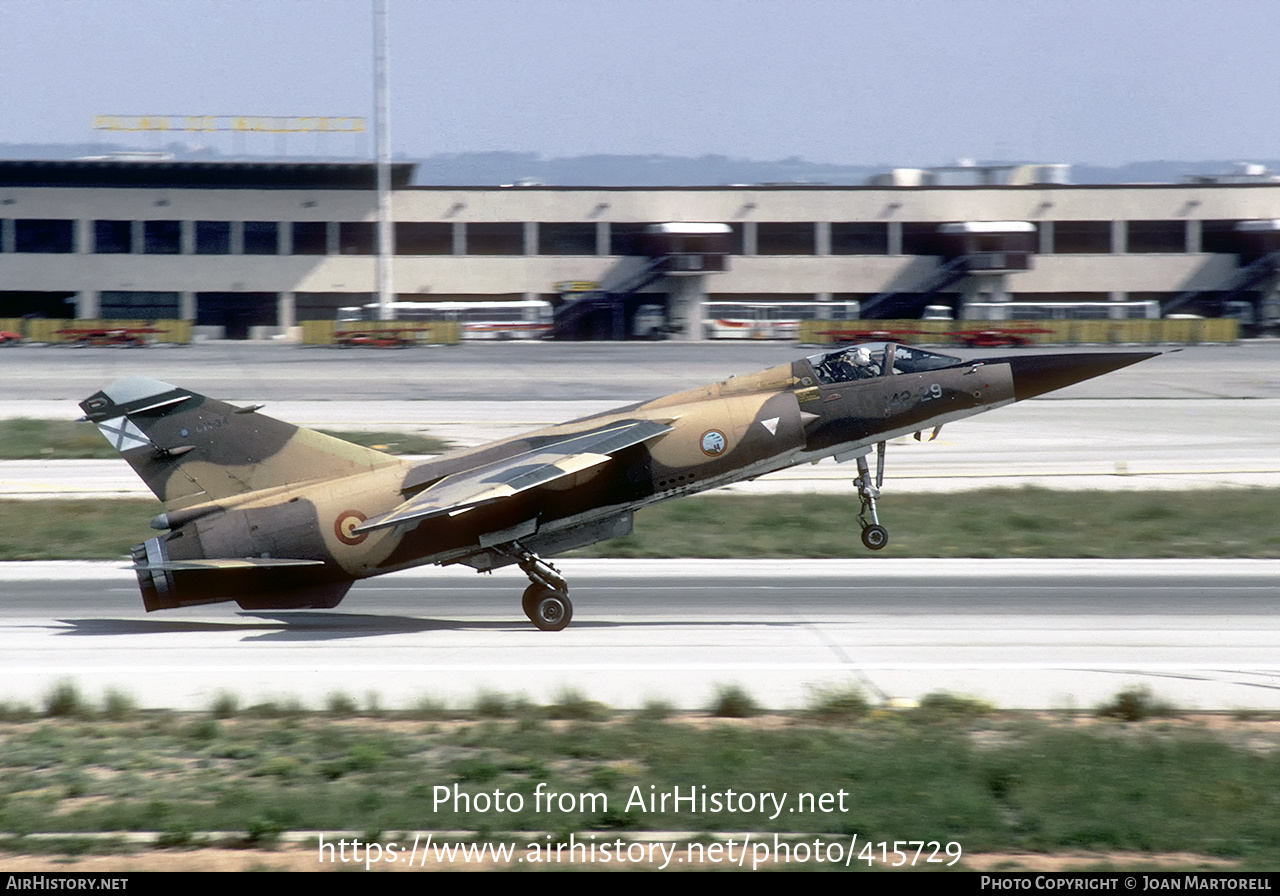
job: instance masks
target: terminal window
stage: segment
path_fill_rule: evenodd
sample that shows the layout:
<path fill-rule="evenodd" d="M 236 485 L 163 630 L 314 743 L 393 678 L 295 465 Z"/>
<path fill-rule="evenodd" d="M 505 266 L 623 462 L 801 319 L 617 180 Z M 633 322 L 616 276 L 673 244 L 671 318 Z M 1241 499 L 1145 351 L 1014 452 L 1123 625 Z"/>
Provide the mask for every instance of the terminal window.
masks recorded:
<path fill-rule="evenodd" d="M 14 223 L 14 250 L 20 253 L 74 253 L 74 221 L 61 219 L 16 219 Z"/>
<path fill-rule="evenodd" d="M 757 225 L 757 255 L 813 255 L 816 251 L 815 228 L 813 222 L 762 222 Z"/>
<path fill-rule="evenodd" d="M 1057 254 L 1109 254 L 1111 250 L 1111 221 L 1055 221 L 1053 225 L 1053 252 Z"/>
<path fill-rule="evenodd" d="M 93 227 L 94 237 L 94 252 L 98 254 L 127 254 L 132 252 L 132 226 L 133 222 L 116 220 L 96 220 Z"/>
<path fill-rule="evenodd" d="M 451 255 L 453 251 L 453 227 L 452 223 L 434 222 L 396 222 L 395 227 L 395 254 L 411 256 L 436 255 Z"/>
<path fill-rule="evenodd" d="M 831 222 L 831 255 L 884 255 L 888 253 L 888 224 L 877 222 Z"/>
<path fill-rule="evenodd" d="M 466 250 L 468 255 L 494 255 L 519 256 L 524 254 L 524 227 L 522 223 L 467 223 L 466 228 Z"/>
<path fill-rule="evenodd" d="M 181 224 L 178 220 L 144 221 L 143 236 L 143 246 L 145 254 L 181 254 Z"/>
<path fill-rule="evenodd" d="M 902 255 L 921 255 L 944 256 L 948 253 L 944 237 L 937 231 L 940 225 L 935 222 L 903 222 L 902 227 Z"/>
<path fill-rule="evenodd" d="M 326 255 L 328 251 L 328 245 L 327 234 L 328 226 L 326 222 L 293 222 L 292 227 L 292 237 L 291 252 L 295 255 Z"/>
<path fill-rule="evenodd" d="M 1239 220 L 1203 220 L 1201 224 L 1201 242 L 1200 251 L 1207 253 L 1234 254 L 1241 253 L 1245 248 L 1239 232 L 1236 228 L 1240 222 Z"/>
<path fill-rule="evenodd" d="M 645 233 L 648 223 L 618 223 L 610 223 L 610 254 L 616 256 L 641 256 L 647 254 L 648 248 Z"/>
<path fill-rule="evenodd" d="M 279 227 L 278 222 L 247 221 L 244 224 L 244 243 L 243 252 L 247 255 L 279 255 Z"/>
<path fill-rule="evenodd" d="M 339 243 L 340 253 L 346 255 L 371 255 L 376 253 L 376 225 L 370 222 L 340 222 L 339 227 Z"/>
<path fill-rule="evenodd" d="M 1185 253 L 1187 240 L 1186 234 L 1187 230 L 1185 221 L 1180 220 L 1170 221 L 1129 221 L 1127 228 L 1127 251 L 1131 253 Z"/>
<path fill-rule="evenodd" d="M 199 255 L 225 255 L 231 253 L 231 223 L 226 221 L 196 221 L 195 226 L 195 253 Z"/>
<path fill-rule="evenodd" d="M 538 223 L 538 251 L 540 255 L 596 255 L 596 225 L 592 223 Z"/>

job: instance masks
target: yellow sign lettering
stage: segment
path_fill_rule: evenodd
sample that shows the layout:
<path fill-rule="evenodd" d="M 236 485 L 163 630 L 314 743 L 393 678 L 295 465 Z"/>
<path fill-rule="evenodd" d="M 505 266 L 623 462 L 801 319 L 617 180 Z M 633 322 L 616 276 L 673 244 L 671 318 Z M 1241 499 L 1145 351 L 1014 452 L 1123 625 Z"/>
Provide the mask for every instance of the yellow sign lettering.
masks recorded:
<path fill-rule="evenodd" d="M 96 130 L 129 131 L 160 131 L 181 130 L 191 132 L 219 132 L 223 131 L 276 133 L 337 132 L 357 133 L 365 131 L 365 118 L 359 117 L 302 116 L 296 117 L 246 116 L 216 116 L 194 115 L 177 116 L 157 115 L 131 116 L 95 115 L 91 127 Z"/>

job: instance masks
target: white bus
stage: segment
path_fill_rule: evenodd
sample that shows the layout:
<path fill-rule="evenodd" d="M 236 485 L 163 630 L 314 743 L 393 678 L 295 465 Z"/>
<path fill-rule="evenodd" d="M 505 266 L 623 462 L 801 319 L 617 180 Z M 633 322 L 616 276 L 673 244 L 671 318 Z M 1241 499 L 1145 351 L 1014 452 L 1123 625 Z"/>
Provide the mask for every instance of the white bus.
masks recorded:
<path fill-rule="evenodd" d="M 860 316 L 860 301 L 800 302 L 712 302 L 704 304 L 704 323 L 706 339 L 798 339 L 801 321 L 817 319 L 838 321 L 857 320 Z"/>
<path fill-rule="evenodd" d="M 487 301 L 393 302 L 388 305 L 393 320 L 406 321 L 460 321 L 462 338 L 474 340 L 491 339 L 539 339 L 549 336 L 552 330 L 552 305 L 542 300 L 497 300 Z M 338 321 L 377 321 L 380 307 L 376 302 L 362 305 L 339 308 Z"/>
<path fill-rule="evenodd" d="M 961 317 L 965 320 L 1065 320 L 1088 319 L 1159 319 L 1161 315 L 1160 304 L 1156 301 L 1045 302 L 1016 301 L 999 303 L 965 303 Z"/>

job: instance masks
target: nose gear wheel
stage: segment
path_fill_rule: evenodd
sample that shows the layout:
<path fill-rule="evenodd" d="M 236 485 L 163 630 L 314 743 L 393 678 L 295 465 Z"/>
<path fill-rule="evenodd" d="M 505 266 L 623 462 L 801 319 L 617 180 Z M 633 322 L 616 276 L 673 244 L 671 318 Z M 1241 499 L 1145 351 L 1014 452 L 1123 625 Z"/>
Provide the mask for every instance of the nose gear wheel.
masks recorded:
<path fill-rule="evenodd" d="M 884 443 L 879 443 L 878 450 L 877 477 L 873 485 L 868 463 L 865 455 L 858 457 L 856 461 L 859 475 L 853 482 L 858 491 L 861 503 L 859 521 L 862 527 L 861 537 L 864 546 L 871 550 L 881 550 L 888 545 L 888 532 L 879 522 L 876 505 L 876 501 L 880 494 L 879 486 L 883 480 Z"/>

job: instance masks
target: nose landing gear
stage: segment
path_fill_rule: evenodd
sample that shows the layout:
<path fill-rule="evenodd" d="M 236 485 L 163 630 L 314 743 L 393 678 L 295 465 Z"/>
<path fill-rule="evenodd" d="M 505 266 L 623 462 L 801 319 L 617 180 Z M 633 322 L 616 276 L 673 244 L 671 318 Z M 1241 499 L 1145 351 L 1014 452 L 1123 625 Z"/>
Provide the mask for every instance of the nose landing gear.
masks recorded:
<path fill-rule="evenodd" d="M 888 532 L 879 522 L 876 506 L 876 501 L 880 494 L 880 486 L 883 481 L 884 455 L 885 443 L 881 442 L 877 446 L 877 474 L 873 485 L 865 453 L 856 459 L 858 476 L 853 483 L 856 487 L 861 501 L 859 521 L 862 526 L 861 538 L 864 545 L 871 550 L 882 550 L 888 543 Z"/>

